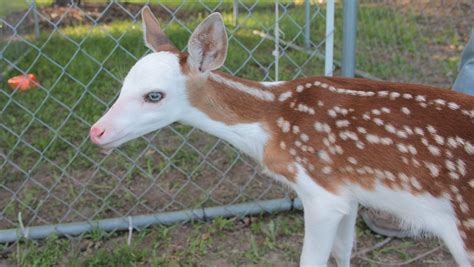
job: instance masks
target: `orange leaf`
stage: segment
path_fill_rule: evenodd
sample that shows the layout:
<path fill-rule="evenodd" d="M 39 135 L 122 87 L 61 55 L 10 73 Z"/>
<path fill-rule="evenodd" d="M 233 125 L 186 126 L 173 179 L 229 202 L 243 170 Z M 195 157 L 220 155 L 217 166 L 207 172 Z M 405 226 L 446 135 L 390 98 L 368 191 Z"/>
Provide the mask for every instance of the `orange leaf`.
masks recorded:
<path fill-rule="evenodd" d="M 10 78 L 8 81 L 9 86 L 13 89 L 17 89 L 21 91 L 27 91 L 25 90 L 36 88 L 39 84 L 37 79 L 34 74 L 29 74 L 25 75 L 21 75 Z"/>

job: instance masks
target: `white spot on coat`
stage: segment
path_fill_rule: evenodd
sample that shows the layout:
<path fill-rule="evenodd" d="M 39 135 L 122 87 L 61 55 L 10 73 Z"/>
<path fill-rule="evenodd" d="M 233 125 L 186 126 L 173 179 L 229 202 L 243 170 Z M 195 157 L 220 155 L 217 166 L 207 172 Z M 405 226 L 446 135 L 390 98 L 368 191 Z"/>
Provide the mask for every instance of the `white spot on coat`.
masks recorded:
<path fill-rule="evenodd" d="M 294 134 L 298 134 L 300 131 L 300 130 L 299 126 L 295 125 L 292 127 L 292 131 Z"/>
<path fill-rule="evenodd" d="M 408 148 L 403 144 L 399 144 L 401 143 L 397 144 L 397 147 L 400 152 L 404 153 L 408 153 Z"/>
<path fill-rule="evenodd" d="M 374 121 L 376 125 L 381 126 L 385 123 L 384 122 L 382 119 L 378 118 L 374 118 L 373 121 Z"/>
<path fill-rule="evenodd" d="M 328 153 L 324 150 L 320 150 L 318 153 L 318 156 L 324 161 L 330 163 L 332 163 L 332 161 Z"/>
<path fill-rule="evenodd" d="M 474 153 L 474 146 L 469 142 L 467 142 L 464 147 L 466 152 L 471 155 L 473 155 Z"/>
<path fill-rule="evenodd" d="M 414 129 L 415 133 L 421 136 L 425 135 L 424 134 L 424 131 L 419 127 L 415 127 Z"/>
<path fill-rule="evenodd" d="M 362 134 L 366 134 L 367 132 L 365 128 L 363 127 L 357 127 L 357 131 Z"/>
<path fill-rule="evenodd" d="M 309 136 L 307 134 L 303 133 L 300 135 L 301 140 L 304 142 L 310 141 L 309 140 Z"/>
<path fill-rule="evenodd" d="M 391 124 L 386 124 L 385 127 L 386 130 L 391 133 L 395 134 L 396 132 L 396 131 L 395 127 Z"/>
<path fill-rule="evenodd" d="M 390 95 L 390 99 L 393 100 L 399 97 L 400 95 L 400 93 L 396 92 L 391 92 Z"/>
<path fill-rule="evenodd" d="M 426 97 L 421 95 L 417 95 L 415 99 L 417 100 L 415 101 L 421 102 L 425 102 L 426 101 Z"/>
<path fill-rule="evenodd" d="M 456 103 L 452 102 L 449 102 L 448 105 L 449 108 L 453 110 L 457 110 L 460 106 Z"/>
<path fill-rule="evenodd" d="M 411 112 L 410 111 L 407 107 L 402 107 L 401 110 L 404 114 L 409 115 L 410 115 Z"/>
<path fill-rule="evenodd" d="M 322 168 L 322 172 L 325 174 L 330 174 L 332 172 L 332 168 L 330 166 L 326 166 Z"/>
<path fill-rule="evenodd" d="M 353 157 L 348 157 L 347 159 L 351 164 L 356 165 L 357 164 L 357 160 Z"/>
<path fill-rule="evenodd" d="M 350 123 L 348 120 L 337 120 L 336 122 L 336 126 L 340 128 L 347 127 L 351 124 Z"/>
<path fill-rule="evenodd" d="M 366 140 L 370 143 L 374 144 L 378 144 L 380 142 L 380 138 L 378 136 L 371 134 L 367 134 L 366 136 Z"/>
<path fill-rule="evenodd" d="M 290 98 L 292 96 L 292 92 L 291 91 L 287 91 L 287 92 L 280 94 L 279 99 L 280 102 L 283 102 Z"/>
<path fill-rule="evenodd" d="M 423 189 L 422 188 L 421 184 L 419 182 L 416 178 L 417 177 L 411 177 L 410 181 L 413 186 L 414 187 L 419 190 Z"/>
<path fill-rule="evenodd" d="M 297 155 L 296 154 L 296 150 L 294 148 L 290 148 L 289 151 L 289 153 L 293 156 Z"/>
<path fill-rule="evenodd" d="M 424 162 L 425 165 L 428 169 L 429 170 L 432 177 L 438 177 L 440 172 L 438 165 L 435 164 L 430 162 Z"/>
<path fill-rule="evenodd" d="M 461 175 L 465 176 L 466 174 L 466 164 L 463 160 L 459 159 L 457 161 L 457 169 Z"/>
<path fill-rule="evenodd" d="M 429 145 L 428 148 L 429 152 L 433 155 L 436 156 L 440 156 L 441 154 L 440 149 L 438 147 L 431 145 Z"/>
<path fill-rule="evenodd" d="M 303 85 L 299 85 L 296 87 L 296 91 L 299 93 L 303 91 L 304 90 L 304 86 Z"/>
<path fill-rule="evenodd" d="M 469 186 L 472 188 L 474 188 L 474 179 L 471 179 L 469 182 Z"/>
<path fill-rule="evenodd" d="M 314 127 L 317 132 L 323 132 L 327 133 L 331 132 L 331 128 L 330 127 L 327 123 L 315 122 Z"/>

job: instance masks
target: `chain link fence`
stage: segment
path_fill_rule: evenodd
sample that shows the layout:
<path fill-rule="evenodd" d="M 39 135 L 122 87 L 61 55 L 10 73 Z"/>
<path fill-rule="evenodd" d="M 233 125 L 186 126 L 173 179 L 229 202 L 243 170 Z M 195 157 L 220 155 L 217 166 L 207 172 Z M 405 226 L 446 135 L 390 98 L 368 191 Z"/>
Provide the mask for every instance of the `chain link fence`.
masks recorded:
<path fill-rule="evenodd" d="M 326 1 L 277 1 L 278 13 L 274 1 L 227 0 L 215 1 L 182 1 L 164 0 L 156 2 L 136 1 L 132 4 L 120 1 L 75 1 L 60 7 L 50 0 L 19 3 L 5 1 L 0 13 L 0 230 L 14 229 L 10 232 L 0 231 L 0 239 L 11 241 L 23 236 L 41 237 L 53 232 L 77 234 L 97 226 L 111 230 L 139 224 L 143 226 L 153 223 L 236 214 L 242 215 L 265 210 L 284 210 L 294 206 L 292 193 L 261 174 L 258 166 L 227 143 L 187 126 L 176 124 L 126 144 L 110 153 L 103 152 L 89 142 L 87 134 L 89 128 L 114 101 L 119 92 L 123 78 L 137 59 L 149 52 L 143 44 L 139 13 L 144 4 L 150 4 L 166 32 L 179 49 L 186 49 L 187 39 L 197 24 L 211 12 L 222 11 L 228 30 L 230 48 L 224 71 L 246 78 L 265 81 L 293 79 L 305 75 L 323 75 L 325 62 L 326 16 Z M 359 4 L 356 75 L 405 82 L 416 82 L 449 87 L 454 79 L 460 52 L 474 23 L 474 5 L 471 0 L 418 1 L 360 0 Z M 342 42 L 342 3 L 336 1 L 334 38 L 335 74 L 339 72 Z M 39 82 L 38 88 L 26 91 L 9 88 L 8 79 L 15 75 L 35 74 Z M 27 230 L 29 226 L 50 225 L 35 236 Z M 87 224 L 56 225 L 78 222 L 90 222 L 111 218 L 120 219 L 104 221 L 101 225 Z M 275 35 L 276 21 L 280 30 Z M 274 54 L 276 43 L 280 53 Z"/>
<path fill-rule="evenodd" d="M 153 223 L 254 212 L 269 209 L 289 209 L 293 197 L 289 191 L 260 174 L 254 162 L 223 141 L 187 126 L 175 124 L 143 137 L 109 153 L 102 152 L 88 141 L 88 129 L 111 105 L 118 95 L 123 77 L 134 62 L 148 52 L 143 43 L 140 20 L 140 9 L 148 3 L 177 47 L 184 50 L 189 36 L 200 21 L 213 11 L 222 12 L 229 32 L 229 54 L 224 70 L 233 74 L 257 80 L 273 81 L 278 74 L 280 79 L 292 79 L 302 75 L 323 74 L 324 63 L 325 19 L 324 4 L 306 5 L 289 1 L 196 1 L 164 1 L 156 3 L 141 2 L 134 4 L 117 1 L 106 2 L 86 1 L 68 3 L 63 6 L 38 1 L 7 11 L 9 3 L 0 18 L 1 27 L 0 52 L 1 87 L 0 96 L 1 109 L 0 186 L 0 229 L 14 229 L 0 233 L 2 241 L 12 241 L 22 236 L 34 238 L 43 237 L 54 232 L 76 234 L 94 227 L 93 221 L 114 218 L 119 219 L 100 222 L 99 227 L 109 230 Z M 26 91 L 10 88 L 7 83 L 12 76 L 34 74 L 39 82 L 38 88 Z M 74 222 L 89 222 L 85 224 L 56 225 Z M 275 43 L 279 44 L 279 54 L 274 53 Z M 29 226 L 46 226 L 30 230 Z M 280 30 L 275 38 L 276 23 Z"/>
<path fill-rule="evenodd" d="M 429 0 L 393 0 L 359 0 L 357 36 L 357 57 L 356 68 L 384 80 L 415 83 L 423 83 L 450 89 L 457 74 L 457 69 L 461 52 L 468 41 L 471 30 L 474 26 L 474 2 L 470 0 L 445 0 L 441 1 Z"/>

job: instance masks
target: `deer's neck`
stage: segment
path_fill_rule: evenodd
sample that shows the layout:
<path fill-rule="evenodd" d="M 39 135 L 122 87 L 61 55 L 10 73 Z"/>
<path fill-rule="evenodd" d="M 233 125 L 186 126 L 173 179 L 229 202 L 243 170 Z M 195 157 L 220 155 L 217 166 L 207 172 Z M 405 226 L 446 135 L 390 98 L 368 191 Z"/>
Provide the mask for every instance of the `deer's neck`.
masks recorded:
<path fill-rule="evenodd" d="M 229 142 L 247 154 L 260 161 L 262 160 L 264 147 L 269 137 L 269 132 L 267 127 L 269 116 L 273 110 L 277 110 L 275 103 L 275 95 L 272 91 L 271 86 L 252 81 L 242 79 L 219 72 L 212 72 L 207 79 L 196 79 L 190 78 L 188 82 L 188 96 L 190 104 L 190 109 L 184 117 L 183 122 L 191 125 L 223 139 Z"/>

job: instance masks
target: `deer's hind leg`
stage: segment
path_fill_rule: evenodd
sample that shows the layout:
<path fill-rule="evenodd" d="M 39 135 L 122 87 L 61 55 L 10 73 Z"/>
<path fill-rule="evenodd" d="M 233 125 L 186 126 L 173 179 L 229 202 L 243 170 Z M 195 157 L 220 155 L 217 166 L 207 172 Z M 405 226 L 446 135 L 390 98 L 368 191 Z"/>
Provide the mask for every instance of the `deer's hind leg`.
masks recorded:
<path fill-rule="evenodd" d="M 355 224 L 357 216 L 358 208 L 358 203 L 354 200 L 350 205 L 350 209 L 348 214 L 344 215 L 340 222 L 338 227 L 335 241 L 332 249 L 332 253 L 337 263 L 338 267 L 350 266 L 350 262 L 355 235 Z"/>

